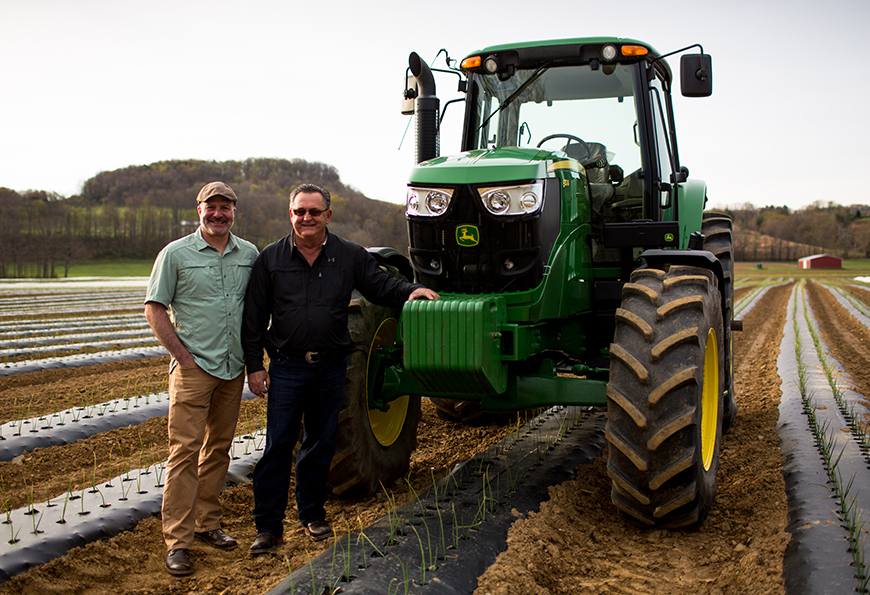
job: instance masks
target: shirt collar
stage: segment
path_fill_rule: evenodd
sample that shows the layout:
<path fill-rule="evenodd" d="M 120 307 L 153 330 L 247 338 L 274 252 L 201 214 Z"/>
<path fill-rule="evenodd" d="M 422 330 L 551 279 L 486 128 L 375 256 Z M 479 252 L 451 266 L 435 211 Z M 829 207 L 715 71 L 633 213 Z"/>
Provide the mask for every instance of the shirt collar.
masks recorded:
<path fill-rule="evenodd" d="M 299 251 L 295 241 L 295 233 L 289 234 L 289 239 L 291 246 L 292 251 Z M 327 227 L 323 243 L 322 242 L 321 247 L 324 251 L 330 234 Z"/>
<path fill-rule="evenodd" d="M 212 246 L 203 238 L 201 226 L 199 226 L 194 233 L 194 242 L 197 250 L 201 251 L 206 248 L 212 248 Z M 237 244 L 235 236 L 230 231 L 227 245 L 223 253 L 226 254 L 236 249 Z"/>

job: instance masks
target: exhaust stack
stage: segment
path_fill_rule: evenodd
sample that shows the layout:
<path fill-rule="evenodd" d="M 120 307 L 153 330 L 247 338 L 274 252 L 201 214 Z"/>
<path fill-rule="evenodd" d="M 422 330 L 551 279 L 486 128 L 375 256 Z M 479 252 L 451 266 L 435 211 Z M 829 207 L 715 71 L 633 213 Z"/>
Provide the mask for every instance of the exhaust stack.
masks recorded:
<path fill-rule="evenodd" d="M 419 163 L 440 156 L 439 133 L 439 121 L 440 103 L 436 95 L 436 88 L 433 75 L 429 67 L 416 52 L 412 52 L 409 57 L 409 68 L 417 83 L 418 91 L 415 101 L 416 127 L 416 162 Z"/>

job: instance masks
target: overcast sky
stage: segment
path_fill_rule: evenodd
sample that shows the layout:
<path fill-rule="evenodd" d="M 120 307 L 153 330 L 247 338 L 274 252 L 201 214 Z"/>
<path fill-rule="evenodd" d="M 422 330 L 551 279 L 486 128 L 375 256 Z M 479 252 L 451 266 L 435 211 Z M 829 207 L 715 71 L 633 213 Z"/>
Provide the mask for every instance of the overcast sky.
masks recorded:
<path fill-rule="evenodd" d="M 862 49 L 870 24 L 870 3 L 866 0 L 798 0 L 561 2 L 381 1 L 362 2 L 178 0 L 0 0 L 0 188 L 53 190 L 65 196 L 79 193 L 85 180 L 103 171 L 171 159 L 240 160 L 256 156 L 326 162 L 338 169 L 343 182 L 376 199 L 403 203 L 405 182 L 414 158 L 414 129 L 399 111 L 403 76 L 411 50 L 431 62 L 442 47 L 456 60 L 488 45 L 530 40 L 606 35 L 644 39 L 662 54 L 698 42 L 713 59 L 714 95 L 707 99 L 678 98 L 676 119 L 682 160 L 693 176 L 705 180 L 714 205 L 787 205 L 796 209 L 818 200 L 845 204 L 870 203 L 865 171 L 870 160 L 870 125 L 867 117 L 870 82 Z M 454 83 L 438 78 L 438 92 L 443 102 L 456 95 Z M 458 151 L 456 138 L 447 133 L 442 140 L 442 154 Z M 461 124 L 459 105 L 447 112 L 446 126 Z"/>

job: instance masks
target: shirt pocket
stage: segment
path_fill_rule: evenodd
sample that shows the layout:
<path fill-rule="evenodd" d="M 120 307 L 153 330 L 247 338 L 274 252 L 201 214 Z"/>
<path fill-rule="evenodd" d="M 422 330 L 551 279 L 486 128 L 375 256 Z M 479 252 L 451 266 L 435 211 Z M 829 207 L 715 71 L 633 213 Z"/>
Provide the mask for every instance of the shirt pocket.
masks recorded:
<path fill-rule="evenodd" d="M 244 295 L 248 286 L 252 270 L 252 265 L 244 264 L 234 264 L 230 266 L 228 279 L 231 284 L 228 288 L 228 292 L 238 297 Z"/>
<path fill-rule="evenodd" d="M 186 295 L 200 297 L 200 298 L 218 295 L 222 286 L 220 282 L 220 271 L 214 266 L 195 264 L 185 264 L 179 267 L 178 276 L 178 287 L 176 291 L 176 295 Z"/>
<path fill-rule="evenodd" d="M 318 274 L 316 295 L 318 305 L 330 308 L 347 308 L 354 286 L 354 279 L 353 272 L 349 268 L 333 266 L 335 267 L 323 267 Z"/>

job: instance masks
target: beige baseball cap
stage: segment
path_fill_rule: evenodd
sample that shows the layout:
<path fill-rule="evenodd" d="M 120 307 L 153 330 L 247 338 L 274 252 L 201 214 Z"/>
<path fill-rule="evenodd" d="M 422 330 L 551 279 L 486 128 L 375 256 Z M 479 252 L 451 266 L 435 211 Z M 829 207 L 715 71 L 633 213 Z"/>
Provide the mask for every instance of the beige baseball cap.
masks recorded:
<path fill-rule="evenodd" d="M 237 204 L 237 197 L 233 190 L 226 183 L 219 181 L 215 181 L 205 185 L 200 191 L 197 197 L 197 203 L 201 203 L 206 201 L 213 196 L 221 196 Z"/>

